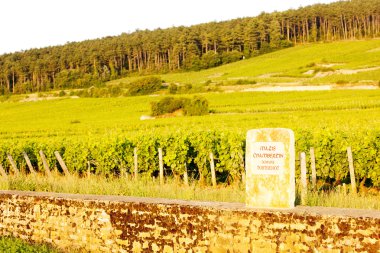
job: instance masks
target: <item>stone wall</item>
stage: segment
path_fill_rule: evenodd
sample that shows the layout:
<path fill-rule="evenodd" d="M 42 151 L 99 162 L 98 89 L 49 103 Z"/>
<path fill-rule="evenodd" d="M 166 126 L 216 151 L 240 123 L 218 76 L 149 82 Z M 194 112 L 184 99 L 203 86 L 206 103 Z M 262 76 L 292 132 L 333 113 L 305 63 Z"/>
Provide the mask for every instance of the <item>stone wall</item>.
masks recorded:
<path fill-rule="evenodd" d="M 75 247 L 94 252 L 380 252 L 380 212 L 349 209 L 298 207 L 286 211 L 249 209 L 242 204 L 201 202 L 143 198 L 26 192 L 14 191 L 0 191 L 0 235 L 12 235 L 34 242 L 49 242 L 69 251 Z"/>

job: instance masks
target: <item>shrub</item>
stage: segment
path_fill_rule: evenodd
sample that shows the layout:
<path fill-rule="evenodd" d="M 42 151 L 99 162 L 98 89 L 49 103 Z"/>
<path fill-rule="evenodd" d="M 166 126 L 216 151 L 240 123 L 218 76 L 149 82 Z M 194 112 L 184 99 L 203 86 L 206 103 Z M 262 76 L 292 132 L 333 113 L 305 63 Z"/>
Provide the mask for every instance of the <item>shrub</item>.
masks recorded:
<path fill-rule="evenodd" d="M 242 85 L 251 84 L 255 84 L 258 83 L 254 80 L 244 79 L 239 79 L 235 82 L 237 86 L 238 85 Z"/>
<path fill-rule="evenodd" d="M 169 88 L 169 93 L 172 94 L 176 94 L 178 89 L 178 86 L 175 84 L 171 83 L 170 85 L 169 83 L 169 87 L 168 90 Z"/>
<path fill-rule="evenodd" d="M 183 109 L 185 115 L 193 116 L 200 115 L 204 115 L 208 113 L 208 101 L 202 97 L 196 96 L 192 99 L 184 98 L 180 98 L 166 97 L 156 102 L 152 102 L 151 105 L 152 116 L 157 116 L 169 113 L 172 113 L 178 110 Z"/>
<path fill-rule="evenodd" d="M 314 62 L 312 62 L 306 65 L 307 68 L 315 67 L 316 65 L 316 63 Z"/>
<path fill-rule="evenodd" d="M 199 96 L 195 96 L 194 98 L 186 103 L 185 102 L 184 111 L 185 115 L 193 116 L 202 115 L 208 114 L 208 103 L 207 99 L 204 98 Z"/>
<path fill-rule="evenodd" d="M 188 99 L 181 98 L 165 97 L 159 101 L 151 103 L 152 116 L 157 116 L 162 115 L 167 113 L 171 113 L 175 112 L 175 111 L 183 108 Z"/>
<path fill-rule="evenodd" d="M 221 65 L 222 63 L 221 59 L 219 54 L 214 52 L 215 51 L 210 51 L 202 55 L 202 68 L 206 68 L 204 69 L 215 67 Z"/>
<path fill-rule="evenodd" d="M 120 86 L 111 86 L 107 88 L 109 89 L 108 90 L 111 97 L 115 97 L 122 96 L 123 94 L 123 92 Z"/>
<path fill-rule="evenodd" d="M 178 87 L 177 93 L 190 93 L 190 92 L 193 88 L 192 84 L 187 84 L 189 83 L 182 85 Z"/>
<path fill-rule="evenodd" d="M 348 81 L 346 80 L 337 80 L 336 83 L 337 85 L 341 85 L 348 84 Z"/>
<path fill-rule="evenodd" d="M 144 77 L 146 78 L 142 78 L 130 83 L 128 86 L 129 90 L 128 89 L 129 95 L 135 96 L 133 95 L 144 95 L 151 94 L 161 89 L 162 84 L 162 80 L 160 78 L 156 77 Z"/>
<path fill-rule="evenodd" d="M 234 51 L 224 52 L 222 55 L 222 60 L 223 64 L 234 62 L 241 60 L 243 57 L 243 53 L 239 52 L 240 51 L 232 50 Z"/>

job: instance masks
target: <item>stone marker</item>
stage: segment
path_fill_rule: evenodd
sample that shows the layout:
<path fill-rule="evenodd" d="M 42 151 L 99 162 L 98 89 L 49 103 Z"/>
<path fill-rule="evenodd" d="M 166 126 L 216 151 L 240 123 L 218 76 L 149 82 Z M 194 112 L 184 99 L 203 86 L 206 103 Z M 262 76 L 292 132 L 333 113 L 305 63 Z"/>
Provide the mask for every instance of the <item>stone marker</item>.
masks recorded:
<path fill-rule="evenodd" d="M 248 131 L 246 143 L 246 204 L 248 207 L 267 208 L 293 208 L 295 200 L 295 159 L 294 136 L 293 130 L 281 128 L 266 128 L 264 129 L 256 129 Z"/>

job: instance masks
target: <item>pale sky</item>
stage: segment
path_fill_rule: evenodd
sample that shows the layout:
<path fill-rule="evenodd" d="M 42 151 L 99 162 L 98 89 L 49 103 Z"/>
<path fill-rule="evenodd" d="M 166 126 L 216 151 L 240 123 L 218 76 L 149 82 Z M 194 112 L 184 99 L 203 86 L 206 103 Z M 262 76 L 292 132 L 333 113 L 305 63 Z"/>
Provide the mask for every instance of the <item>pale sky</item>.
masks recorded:
<path fill-rule="evenodd" d="M 116 0 L 0 0 L 0 54 L 48 46 L 65 44 L 66 42 L 79 41 L 109 36 L 119 35 L 124 32 L 129 33 L 137 30 L 163 28 L 182 25 L 187 26 L 207 22 L 228 20 L 241 17 L 253 17 L 258 15 L 263 11 L 267 12 L 280 11 L 318 3 L 330 3 L 338 0 L 227 0 Z"/>

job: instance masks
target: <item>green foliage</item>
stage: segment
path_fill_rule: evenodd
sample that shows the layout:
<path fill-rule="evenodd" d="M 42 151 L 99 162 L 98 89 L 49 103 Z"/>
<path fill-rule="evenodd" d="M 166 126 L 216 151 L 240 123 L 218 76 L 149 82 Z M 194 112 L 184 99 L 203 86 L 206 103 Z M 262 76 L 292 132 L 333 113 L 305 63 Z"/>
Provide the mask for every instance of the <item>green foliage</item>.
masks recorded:
<path fill-rule="evenodd" d="M 244 170 L 245 144 L 245 137 L 243 133 L 237 133 L 226 131 L 190 131 L 188 132 L 178 132 L 166 135 L 158 135 L 154 133 L 146 133 L 129 138 L 120 138 L 116 137 L 104 139 L 94 138 L 86 140 L 77 140 L 73 139 L 41 143 L 30 141 L 16 141 L 2 142 L 0 150 L 0 161 L 6 168 L 10 168 L 6 155 L 11 154 L 19 167 L 26 169 L 26 165 L 22 155 L 23 151 L 27 152 L 34 166 L 43 169 L 38 152 L 43 150 L 49 162 L 49 168 L 58 167 L 54 154 L 56 150 L 61 153 L 69 169 L 73 173 L 83 174 L 89 170 L 88 163 L 89 161 L 91 173 L 105 175 L 118 175 L 124 172 L 133 173 L 133 149 L 137 146 L 139 173 L 150 175 L 156 174 L 158 170 L 158 148 L 163 148 L 164 156 L 164 166 L 169 169 L 168 173 L 178 176 L 182 175 L 186 168 L 190 174 L 210 181 L 209 156 L 210 152 L 214 153 L 218 182 L 234 182 L 239 181 Z M 365 132 L 355 135 L 348 135 L 343 132 L 324 129 L 318 132 L 296 131 L 297 140 L 296 151 L 308 153 L 311 147 L 315 147 L 317 177 L 328 182 L 345 182 L 349 179 L 346 147 L 352 146 L 356 178 L 361 181 L 368 179 L 373 186 L 380 186 L 380 131 Z M 300 162 L 297 160 L 297 169 Z"/>
<path fill-rule="evenodd" d="M 0 103 L 0 116 L 3 120 L 0 126 L 0 162 L 8 172 L 13 173 L 7 158 L 7 153 L 11 154 L 21 170 L 28 171 L 22 152 L 26 151 L 35 169 L 44 172 L 38 151 L 43 150 L 48 160 L 50 169 L 60 168 L 54 155 L 54 151 L 59 151 L 71 172 L 83 175 L 90 169 L 91 173 L 110 176 L 133 172 L 133 149 L 137 147 L 139 171 L 142 175 L 158 175 L 158 147 L 163 149 L 165 173 L 180 177 L 186 168 L 191 177 L 200 178 L 207 183 L 210 179 L 210 151 L 214 154 L 218 182 L 232 184 L 239 181 L 243 169 L 245 150 L 245 132 L 251 128 L 284 127 L 294 129 L 296 136 L 296 152 L 309 152 L 311 146 L 315 148 L 317 172 L 318 179 L 330 182 L 348 182 L 348 166 L 346 148 L 352 146 L 356 176 L 359 181 L 375 186 L 380 187 L 380 133 L 378 116 L 380 112 L 380 90 L 332 90 L 330 91 L 267 93 L 220 93 L 204 94 L 213 113 L 200 117 L 161 118 L 153 120 L 139 121 L 141 114 L 148 114 L 150 101 L 156 101 L 157 97 L 143 96 L 122 98 L 80 99 L 61 99 L 31 103 Z M 192 99 L 202 104 L 203 99 Z"/>
<path fill-rule="evenodd" d="M 90 74 L 86 73 L 84 73 L 78 69 L 71 69 L 67 70 L 63 70 L 56 75 L 53 89 L 74 88 L 82 88 L 89 87 L 94 85 L 98 86 L 101 85 L 102 81 L 109 81 L 107 80 L 101 80 L 94 76 Z M 41 90 L 44 91 L 49 90 L 49 87 L 45 87 L 45 88 Z"/>
<path fill-rule="evenodd" d="M 176 94 L 178 89 L 178 86 L 175 84 L 171 83 L 171 85 L 170 83 L 168 89 L 170 94 Z"/>
<path fill-rule="evenodd" d="M 222 54 L 221 61 L 225 64 L 233 62 L 235 62 L 242 59 L 243 57 L 243 53 L 236 50 L 232 50 L 232 51 L 225 52 Z"/>
<path fill-rule="evenodd" d="M 44 245 L 36 244 L 30 244 L 25 242 L 20 239 L 9 237 L 0 237 L 0 252 L 15 253 L 46 253 L 61 252 L 56 249 L 53 249 L 52 247 L 45 244 Z"/>
<path fill-rule="evenodd" d="M 306 66 L 307 68 L 311 68 L 316 66 L 316 63 L 314 62 L 310 62 L 312 63 L 308 63 Z"/>
<path fill-rule="evenodd" d="M 164 97 L 160 100 L 156 102 L 156 101 L 151 102 L 151 115 L 153 116 L 157 116 L 169 113 L 172 113 L 185 107 L 185 104 L 189 103 L 189 99 L 185 98 Z"/>
<path fill-rule="evenodd" d="M 206 98 L 198 96 L 194 96 L 191 100 L 186 100 L 186 102 L 184 104 L 184 111 L 185 115 L 192 116 L 194 116 L 205 115 L 209 113 L 208 104 L 208 102 Z"/>
<path fill-rule="evenodd" d="M 209 110 L 208 109 L 208 100 L 202 97 L 196 96 L 191 99 L 187 98 L 183 98 L 165 97 L 158 101 L 151 102 L 151 116 L 157 116 L 169 113 L 172 113 L 178 110 L 183 110 L 184 115 L 192 116 L 196 116 L 208 114 Z"/>
<path fill-rule="evenodd" d="M 239 79 L 234 83 L 237 85 L 253 84 L 254 84 L 258 83 L 254 80 L 244 79 Z"/>
<path fill-rule="evenodd" d="M 128 87 L 128 93 L 133 96 L 138 95 L 144 95 L 151 94 L 161 89 L 162 84 L 162 80 L 160 78 L 152 76 L 153 77 L 146 77 L 142 78 L 130 83 Z"/>
<path fill-rule="evenodd" d="M 202 68 L 205 69 L 214 67 L 218 66 L 222 64 L 222 60 L 219 54 L 214 52 L 215 51 L 210 51 L 204 54 L 203 54 L 201 59 L 202 61 Z"/>
<path fill-rule="evenodd" d="M 61 90 L 58 95 L 60 97 L 66 96 L 66 92 L 63 90 Z"/>
<path fill-rule="evenodd" d="M 163 160 L 165 164 L 171 171 L 174 176 L 178 177 L 184 173 L 188 168 L 193 159 L 194 154 L 193 148 L 191 144 L 189 136 L 176 134 L 173 134 L 168 136 L 162 144 L 164 148 L 163 151 L 164 153 Z"/>
<path fill-rule="evenodd" d="M 343 85 L 348 83 L 348 81 L 346 80 L 337 80 L 336 84 L 339 85 Z"/>
<path fill-rule="evenodd" d="M 125 94 L 121 87 L 116 85 L 109 85 L 106 87 L 102 87 L 104 88 L 99 87 L 95 87 L 93 86 L 87 89 L 78 90 L 76 91 L 72 91 L 70 95 L 75 95 L 81 97 L 91 97 L 96 98 L 113 97 L 117 97 L 125 95 Z"/>

